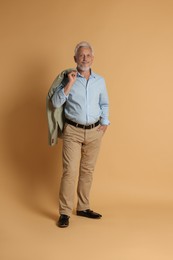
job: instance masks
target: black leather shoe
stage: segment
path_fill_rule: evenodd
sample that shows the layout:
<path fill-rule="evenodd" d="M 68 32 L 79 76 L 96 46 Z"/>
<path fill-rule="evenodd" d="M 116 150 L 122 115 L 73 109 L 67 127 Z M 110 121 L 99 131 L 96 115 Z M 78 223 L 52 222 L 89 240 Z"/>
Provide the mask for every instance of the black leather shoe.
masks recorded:
<path fill-rule="evenodd" d="M 59 227 L 64 228 L 69 226 L 69 218 L 71 218 L 67 215 L 63 214 L 61 214 L 57 224 L 58 226 Z"/>
<path fill-rule="evenodd" d="M 89 209 L 82 211 L 77 211 L 77 215 L 80 216 L 87 217 L 88 218 L 99 219 L 103 216 L 102 215 L 93 211 Z"/>

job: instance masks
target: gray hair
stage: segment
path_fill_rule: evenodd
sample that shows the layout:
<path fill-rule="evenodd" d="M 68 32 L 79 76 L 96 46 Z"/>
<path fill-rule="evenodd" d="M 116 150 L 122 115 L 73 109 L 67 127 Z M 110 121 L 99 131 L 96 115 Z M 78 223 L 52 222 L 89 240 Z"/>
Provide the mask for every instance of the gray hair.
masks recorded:
<path fill-rule="evenodd" d="M 87 42 L 85 41 L 83 41 L 79 43 L 76 45 L 74 52 L 76 57 L 78 50 L 82 47 L 89 48 L 91 51 L 93 56 L 94 54 L 93 47 Z"/>

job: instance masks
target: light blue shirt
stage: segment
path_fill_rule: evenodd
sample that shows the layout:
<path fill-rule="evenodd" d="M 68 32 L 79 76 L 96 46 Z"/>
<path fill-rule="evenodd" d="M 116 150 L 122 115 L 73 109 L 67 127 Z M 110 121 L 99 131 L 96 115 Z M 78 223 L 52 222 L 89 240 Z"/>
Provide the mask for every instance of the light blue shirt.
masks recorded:
<path fill-rule="evenodd" d="M 67 84 L 68 80 L 67 78 L 62 82 L 60 87 L 54 94 L 52 98 L 52 103 L 55 108 L 62 106 L 65 102 L 65 107 L 64 109 L 65 113 L 65 117 L 70 120 L 80 124 L 87 125 L 93 124 L 99 120 L 102 125 L 109 125 L 110 123 L 108 118 L 109 112 L 109 101 L 104 78 L 95 73 L 94 74 L 91 70 L 91 74 L 88 80 L 79 73 L 77 73 L 77 77 L 75 82 L 72 87 L 68 95 L 65 95 L 64 90 L 64 86 Z"/>

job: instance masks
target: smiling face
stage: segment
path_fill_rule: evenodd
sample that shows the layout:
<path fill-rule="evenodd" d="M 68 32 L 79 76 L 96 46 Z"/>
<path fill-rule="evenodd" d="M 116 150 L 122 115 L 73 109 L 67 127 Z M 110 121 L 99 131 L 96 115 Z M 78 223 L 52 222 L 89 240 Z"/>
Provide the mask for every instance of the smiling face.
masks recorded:
<path fill-rule="evenodd" d="M 94 57 L 90 48 L 84 47 L 80 47 L 77 52 L 76 57 L 75 55 L 74 59 L 77 64 L 78 69 L 82 71 L 88 71 L 90 69 L 93 62 Z"/>

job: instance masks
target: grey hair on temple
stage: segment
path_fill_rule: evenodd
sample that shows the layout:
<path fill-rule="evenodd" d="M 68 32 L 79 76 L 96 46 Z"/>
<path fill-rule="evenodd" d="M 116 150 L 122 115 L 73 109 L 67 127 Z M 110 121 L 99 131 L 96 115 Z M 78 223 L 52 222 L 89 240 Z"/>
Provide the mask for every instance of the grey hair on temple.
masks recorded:
<path fill-rule="evenodd" d="M 89 48 L 91 51 L 93 56 L 94 54 L 93 47 L 87 42 L 85 41 L 83 41 L 79 43 L 76 45 L 74 52 L 76 57 L 78 50 L 82 47 Z"/>

